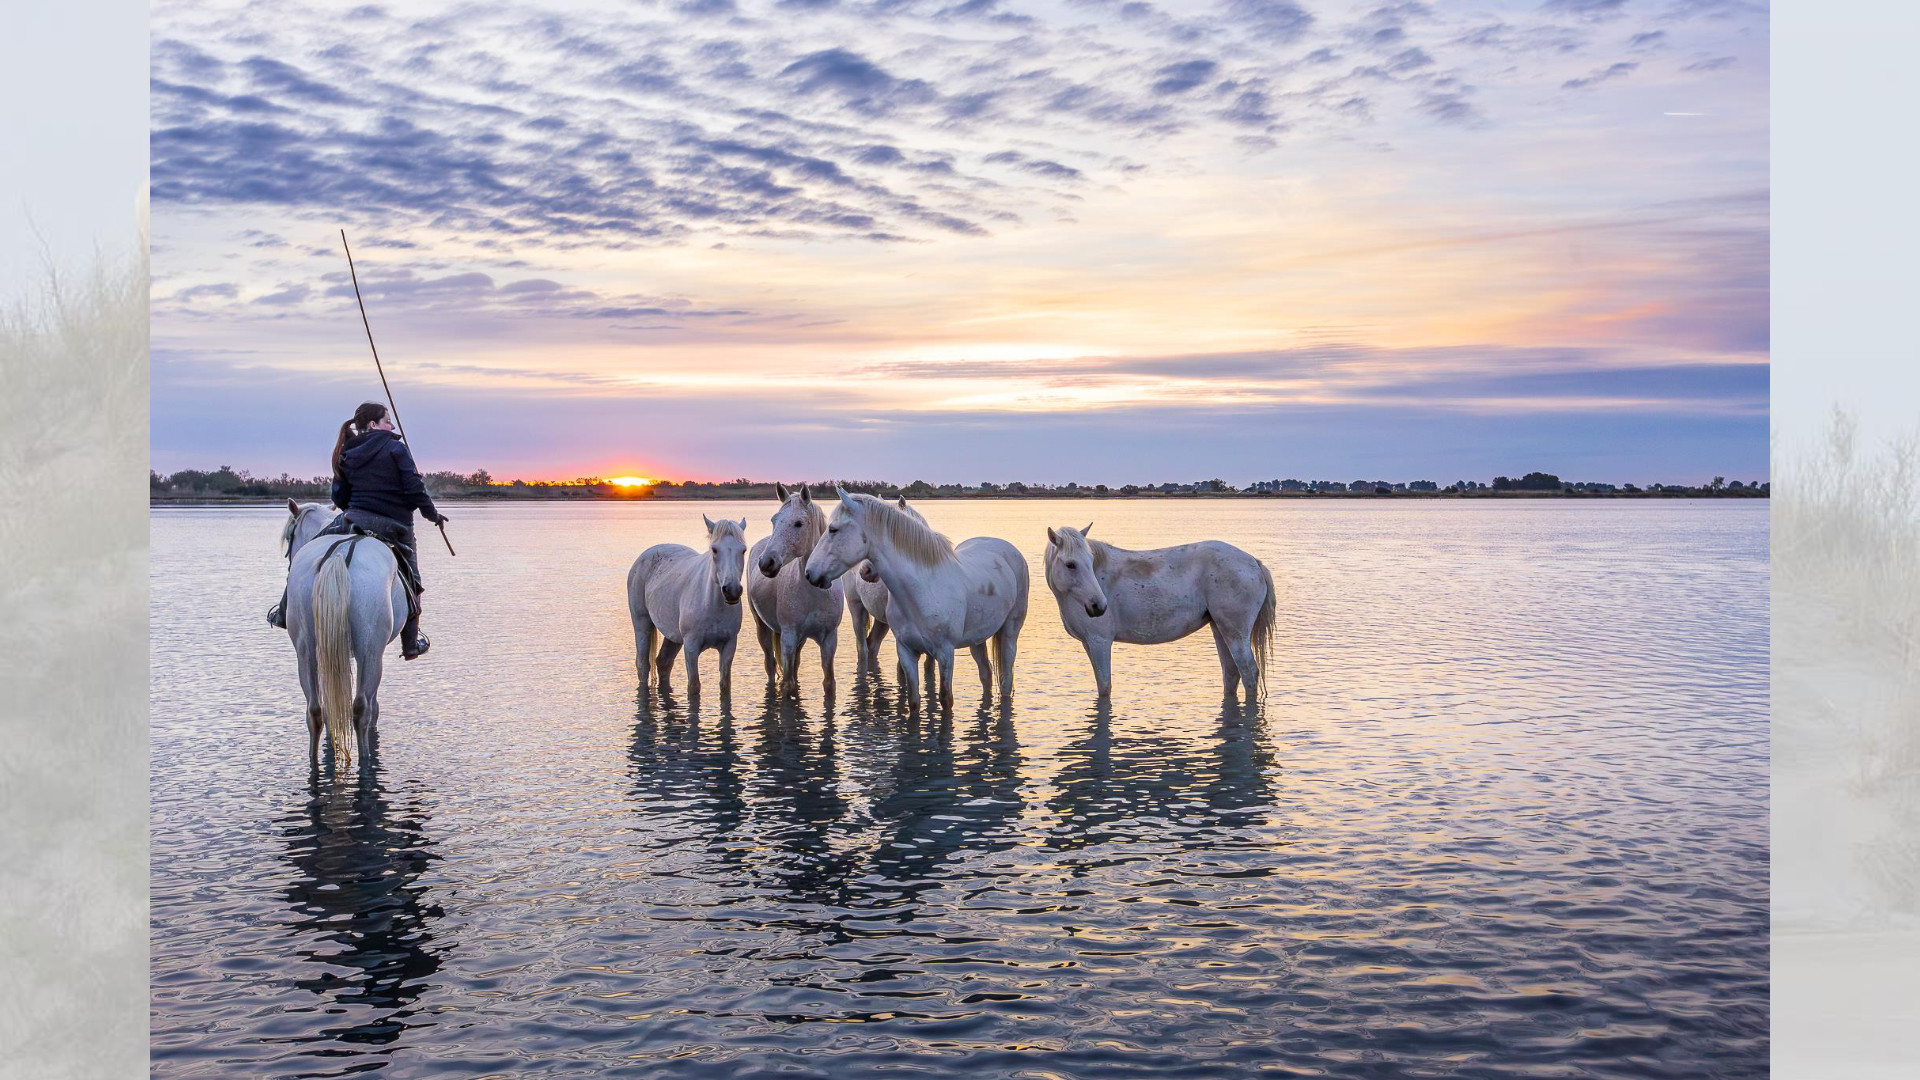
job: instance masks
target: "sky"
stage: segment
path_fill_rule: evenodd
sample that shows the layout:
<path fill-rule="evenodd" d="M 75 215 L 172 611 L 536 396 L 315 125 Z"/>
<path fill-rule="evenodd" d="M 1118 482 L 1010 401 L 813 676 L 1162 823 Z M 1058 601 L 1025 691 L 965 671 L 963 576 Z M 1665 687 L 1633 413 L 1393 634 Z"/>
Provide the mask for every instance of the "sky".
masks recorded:
<path fill-rule="evenodd" d="M 339 241 L 344 227 L 403 421 L 422 467 L 550 479 L 588 475 L 1111 483 L 1282 478 L 1480 479 L 1541 469 L 1572 479 L 1663 482 L 1766 478 L 1768 446 L 1768 45 L 1766 8 L 1737 0 L 1585 0 L 1445 4 L 1238 0 L 1175 5 L 1126 0 L 823 0 L 329 5 L 161 0 L 153 7 L 151 164 L 154 279 L 153 465 L 316 475 L 352 406 L 380 396 Z"/>

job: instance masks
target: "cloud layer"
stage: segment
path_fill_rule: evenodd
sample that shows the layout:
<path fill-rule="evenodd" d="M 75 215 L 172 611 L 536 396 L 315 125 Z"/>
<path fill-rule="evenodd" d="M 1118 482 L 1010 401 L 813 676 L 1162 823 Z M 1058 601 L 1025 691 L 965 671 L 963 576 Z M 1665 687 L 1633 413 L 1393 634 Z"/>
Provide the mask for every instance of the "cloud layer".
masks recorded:
<path fill-rule="evenodd" d="M 336 229 L 349 229 L 382 345 L 437 391 L 566 412 L 587 392 L 704 415 L 745 443 L 754 420 L 714 403 L 773 393 L 812 430 L 911 423 L 932 433 L 1073 412 L 1108 453 L 1129 453 L 1141 416 L 1218 410 L 1252 432 L 1266 409 L 1369 415 L 1568 414 L 1696 419 L 1765 442 L 1753 387 L 1764 384 L 1766 333 L 1765 12 L 1737 3 L 1558 0 L 1460 9 L 1406 2 L 1341 5 L 1269 0 L 1163 5 L 1133 0 L 687 0 L 683 2 L 456 5 L 420 0 L 329 11 L 281 0 L 203 4 L 157 3 L 152 56 L 156 346 L 155 460 L 184 466 L 206 450 L 183 403 L 203 389 L 245 410 L 244 385 L 330 377 L 359 332 Z M 722 471 L 716 450 L 625 449 L 685 474 Z M 459 452 L 470 464 L 512 469 L 477 446 Z"/>

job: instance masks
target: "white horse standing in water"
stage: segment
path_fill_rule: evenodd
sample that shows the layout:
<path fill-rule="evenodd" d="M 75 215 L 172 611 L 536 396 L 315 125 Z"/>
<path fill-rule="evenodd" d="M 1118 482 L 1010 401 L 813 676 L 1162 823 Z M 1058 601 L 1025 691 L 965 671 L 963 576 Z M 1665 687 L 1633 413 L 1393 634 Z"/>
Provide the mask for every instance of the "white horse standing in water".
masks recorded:
<path fill-rule="evenodd" d="M 843 583 L 836 581 L 823 590 L 805 581 L 802 563 L 826 528 L 826 515 L 812 499 L 806 484 L 791 493 L 782 483 L 775 486 L 782 506 L 772 519 L 772 534 L 754 545 L 747 558 L 760 572 L 751 575 L 747 593 L 770 684 L 778 677 L 782 694 L 798 692 L 797 662 L 802 642 L 813 639 L 819 648 L 825 691 L 830 694 L 835 690 L 834 660 L 842 614 Z"/>
<path fill-rule="evenodd" d="M 969 647 L 979 669 L 984 696 L 992 692 L 992 671 L 987 650 L 990 642 L 999 671 L 1000 693 L 1010 698 L 1018 636 L 1029 606 L 1029 579 L 1026 561 L 1012 544 L 997 538 L 975 537 L 955 546 L 920 520 L 872 496 L 835 489 L 840 501 L 824 535 L 806 561 L 806 577 L 817 586 L 824 586 L 863 561 L 870 561 L 889 592 L 889 614 L 904 686 L 915 713 L 919 706 L 919 656 L 931 655 L 938 666 L 943 710 L 953 709 L 952 677 L 955 647 Z"/>
<path fill-rule="evenodd" d="M 1056 598 L 1067 631 L 1083 645 L 1093 668 L 1099 696 L 1111 691 L 1110 659 L 1112 643 L 1157 644 L 1172 642 L 1210 624 L 1222 670 L 1225 696 L 1233 697 L 1237 683 L 1244 685 L 1247 704 L 1251 704 L 1263 683 L 1276 604 L 1276 593 L 1271 573 L 1258 559 L 1222 541 L 1209 541 L 1135 552 L 1085 537 L 1092 524 L 1083 529 L 1049 528 L 1044 564 L 1047 585 Z"/>
<path fill-rule="evenodd" d="M 381 540 L 365 535 L 314 537 L 334 517 L 323 506 L 289 502 L 290 520 L 281 537 L 290 555 L 286 610 L 287 629 L 296 653 L 300 680 L 307 704 L 311 762 L 317 766 L 320 731 L 325 727 L 339 764 L 350 763 L 355 741 L 364 756 L 369 752 L 379 712 L 377 692 L 383 669 L 384 648 L 396 638 L 408 614 L 408 596 L 393 553 Z"/>
<path fill-rule="evenodd" d="M 846 592 L 846 602 L 853 626 L 859 660 L 862 665 L 878 664 L 880 646 L 889 631 L 889 593 L 869 560 L 858 567 Z M 896 497 L 895 507 L 924 524 L 926 520 L 902 497 Z"/>
<path fill-rule="evenodd" d="M 732 662 L 741 625 L 742 572 L 745 560 L 745 520 L 714 522 L 703 515 L 709 550 L 703 554 L 679 544 L 659 544 L 644 550 L 632 565 L 628 575 L 628 600 L 636 641 L 636 659 L 641 691 L 647 691 L 652 670 L 657 669 L 661 691 L 667 691 L 673 658 L 684 649 L 688 693 L 699 694 L 698 657 L 701 652 L 711 648 L 719 651 L 721 696 L 730 700 Z M 656 634 L 662 639 L 657 657 L 653 656 Z"/>

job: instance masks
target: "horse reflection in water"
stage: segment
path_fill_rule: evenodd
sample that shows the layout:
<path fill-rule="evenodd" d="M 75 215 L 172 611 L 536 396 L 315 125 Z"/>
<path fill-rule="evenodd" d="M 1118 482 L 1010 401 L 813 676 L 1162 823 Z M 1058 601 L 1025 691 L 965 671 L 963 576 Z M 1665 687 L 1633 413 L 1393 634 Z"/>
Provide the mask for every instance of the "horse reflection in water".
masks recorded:
<path fill-rule="evenodd" d="M 640 702 L 629 758 L 634 807 L 646 822 L 637 828 L 653 847 L 704 850 L 718 859 L 688 873 L 713 876 L 747 895 L 844 908 L 887 907 L 939 883 L 942 864 L 1012 845 L 1021 811 L 1019 746 L 1010 706 L 982 707 L 970 722 L 947 719 L 904 720 L 883 686 L 872 684 L 841 715 L 812 716 L 803 703 L 769 692 L 762 715 L 744 722 L 725 712 L 705 723 L 698 713 Z"/>
<path fill-rule="evenodd" d="M 438 859 L 425 829 L 427 817 L 414 792 L 395 799 L 384 788 L 376 752 L 368 752 L 353 781 L 316 775 L 309 778 L 309 800 L 282 835 L 297 878 L 284 894 L 295 916 L 291 927 L 304 944 L 295 955 L 325 970 L 295 982 L 324 1000 L 325 1027 L 292 1041 L 358 1044 L 369 1047 L 391 1047 L 413 1026 L 414 1006 L 443 961 L 429 928 L 444 914 L 418 879 Z M 312 1052 L 333 1057 L 343 1052 L 339 1047 Z"/>
<path fill-rule="evenodd" d="M 1103 701 L 1092 711 L 1087 735 L 1062 749 L 1063 765 L 1055 781 L 1056 793 L 1047 803 L 1059 822 L 1050 832 L 1048 846 L 1057 851 L 1077 851 L 1111 843 L 1170 841 L 1222 852 L 1234 849 L 1232 833 L 1264 827 L 1272 811 L 1274 758 L 1264 737 L 1265 715 L 1258 707 L 1226 703 L 1221 710 L 1214 738 L 1205 750 L 1189 740 L 1143 735 L 1115 737 L 1112 709 Z M 1250 850 L 1265 850 L 1270 843 L 1250 838 Z"/>

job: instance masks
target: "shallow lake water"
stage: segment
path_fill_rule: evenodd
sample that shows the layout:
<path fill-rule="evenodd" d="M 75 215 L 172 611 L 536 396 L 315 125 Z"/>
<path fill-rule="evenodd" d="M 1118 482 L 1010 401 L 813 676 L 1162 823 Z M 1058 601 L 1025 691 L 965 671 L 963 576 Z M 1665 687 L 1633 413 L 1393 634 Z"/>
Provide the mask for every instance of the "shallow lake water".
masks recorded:
<path fill-rule="evenodd" d="M 982 706 L 964 654 L 952 718 L 907 715 L 892 672 L 856 680 L 850 623 L 842 623 L 837 698 L 823 701 L 815 651 L 804 650 L 798 703 L 769 698 L 751 629 L 741 636 L 730 709 L 718 702 L 714 653 L 705 656 L 703 701 L 639 697 L 623 582 L 634 555 L 654 542 L 702 543 L 700 513 L 748 517 L 750 541 L 767 533 L 772 502 L 450 505 L 457 560 L 423 529 L 430 656 L 386 666 L 378 753 L 367 771 L 311 777 L 291 646 L 262 620 L 284 577 L 273 508 L 155 510 L 152 516 L 152 1044 L 154 1076 L 872 1076 L 1764 1076 L 1767 1068 L 1768 539 L 1765 501 L 927 501 L 919 507 L 948 536 L 1002 535 L 1030 556 L 1034 590 L 1010 704 Z M 1223 538 L 1270 565 L 1280 596 L 1265 708 L 1227 707 L 1209 634 L 1161 647 L 1115 646 L 1112 702 L 1106 707 L 1038 572 L 1046 525 L 1094 521 L 1094 536 L 1131 548 Z"/>

